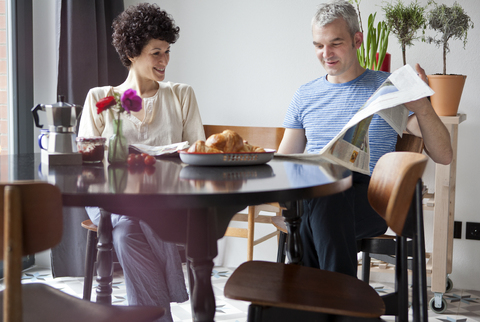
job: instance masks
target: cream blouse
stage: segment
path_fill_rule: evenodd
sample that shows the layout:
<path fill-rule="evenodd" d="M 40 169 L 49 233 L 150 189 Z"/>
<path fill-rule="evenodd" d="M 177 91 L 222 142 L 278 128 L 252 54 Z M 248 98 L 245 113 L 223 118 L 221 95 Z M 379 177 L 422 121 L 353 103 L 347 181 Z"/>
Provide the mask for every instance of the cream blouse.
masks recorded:
<path fill-rule="evenodd" d="M 158 146 L 187 141 L 192 144 L 197 140 L 205 140 L 205 135 L 195 95 L 191 86 L 184 84 L 165 82 L 159 82 L 159 88 L 155 95 L 143 99 L 143 107 L 145 111 L 145 116 L 143 121 L 128 113 L 120 113 L 123 121 L 123 132 L 129 144 L 138 143 L 154 146 Z M 97 115 L 96 103 L 101 99 L 113 94 L 113 86 L 90 88 L 85 102 L 80 123 L 78 137 L 84 137 L 101 136 L 107 139 L 113 135 L 113 125 L 112 114 L 109 110 Z M 115 112 L 113 117 L 117 117 Z"/>

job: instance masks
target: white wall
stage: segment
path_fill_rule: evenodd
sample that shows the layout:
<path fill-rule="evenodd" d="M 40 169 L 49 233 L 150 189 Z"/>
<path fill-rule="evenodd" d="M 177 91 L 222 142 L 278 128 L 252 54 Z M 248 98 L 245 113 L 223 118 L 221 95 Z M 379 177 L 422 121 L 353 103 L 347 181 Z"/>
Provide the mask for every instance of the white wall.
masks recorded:
<path fill-rule="evenodd" d="M 179 41 L 173 47 L 166 80 L 191 84 L 195 90 L 204 123 L 218 124 L 266 126 L 281 126 L 286 109 L 295 90 L 302 84 L 324 74 L 323 70 L 314 55 L 310 31 L 310 21 L 320 0 L 261 0 L 226 1 L 218 0 L 155 0 L 159 5 L 173 15 L 181 30 Z M 467 114 L 467 121 L 460 125 L 459 132 L 456 213 L 456 220 L 462 221 L 465 228 L 465 221 L 480 221 L 479 178 L 474 162 L 480 158 L 480 150 L 476 148 L 479 136 L 475 130 L 480 127 L 478 103 L 480 99 L 480 76 L 475 74 L 480 71 L 478 18 L 480 10 L 476 0 L 461 0 L 461 4 L 477 25 L 469 34 L 469 41 L 465 51 L 459 41 L 451 41 L 451 52 L 448 56 L 447 72 L 468 75 L 459 111 Z M 451 277 L 456 287 L 480 290 L 480 279 L 474 277 L 480 266 L 480 241 L 465 240 L 463 233 L 462 239 L 454 241 L 454 267 Z M 441 72 L 442 60 L 441 51 L 432 45 L 415 42 L 413 47 L 407 48 L 407 63 L 413 65 L 418 62 L 430 73 Z M 233 266 L 246 259 L 245 240 L 227 238 L 224 265 Z M 384 17 L 380 0 L 362 1 L 361 9 L 364 22 L 370 13 L 377 11 L 377 19 Z M 392 70 L 401 67 L 402 62 L 400 47 L 395 37 L 391 35 L 389 49 L 392 56 Z M 254 258 L 275 259 L 275 244 L 272 240 L 270 244 L 257 246 Z M 43 61 L 35 59 L 35 89 L 44 86 Z M 432 212 L 426 212 L 427 249 L 431 249 Z M 48 103 L 56 101 L 54 93 L 36 102 Z M 427 184 L 434 182 L 431 165 L 425 177 Z M 135 0 L 125 0 L 126 6 L 140 2 Z M 36 42 L 35 53 L 42 51 L 40 43 Z M 454 0 L 441 0 L 440 3 L 453 4 Z M 47 0 L 36 0 L 34 4 L 52 2 Z M 428 0 L 419 0 L 423 5 Z M 35 90 L 35 98 L 40 97 Z"/>

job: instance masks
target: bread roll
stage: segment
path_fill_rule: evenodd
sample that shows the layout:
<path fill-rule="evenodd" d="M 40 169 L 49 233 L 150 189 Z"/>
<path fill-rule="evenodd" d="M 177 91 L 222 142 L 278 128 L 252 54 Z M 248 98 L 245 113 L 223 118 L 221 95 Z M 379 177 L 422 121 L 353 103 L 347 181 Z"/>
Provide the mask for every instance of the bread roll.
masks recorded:
<path fill-rule="evenodd" d="M 211 135 L 206 141 L 197 140 L 188 150 L 188 152 L 209 153 L 230 153 L 253 152 L 266 152 L 263 148 L 256 146 L 250 145 L 247 141 L 243 140 L 241 136 L 235 132 L 231 130 L 226 130 L 221 133 Z"/>
<path fill-rule="evenodd" d="M 207 153 L 221 153 L 223 152 L 219 150 L 206 145 L 205 142 L 205 141 L 198 140 L 192 146 L 191 145 L 187 151 L 188 152 Z"/>
<path fill-rule="evenodd" d="M 225 130 L 221 133 L 212 135 L 206 140 L 205 144 L 210 147 L 220 150 L 226 153 L 238 152 L 242 149 L 244 144 L 242 138 L 235 132 L 231 130 Z"/>
<path fill-rule="evenodd" d="M 239 151 L 237 152 L 264 152 L 266 151 L 262 148 L 257 146 L 250 145 L 247 141 L 244 141 L 244 143 L 243 148 Z"/>

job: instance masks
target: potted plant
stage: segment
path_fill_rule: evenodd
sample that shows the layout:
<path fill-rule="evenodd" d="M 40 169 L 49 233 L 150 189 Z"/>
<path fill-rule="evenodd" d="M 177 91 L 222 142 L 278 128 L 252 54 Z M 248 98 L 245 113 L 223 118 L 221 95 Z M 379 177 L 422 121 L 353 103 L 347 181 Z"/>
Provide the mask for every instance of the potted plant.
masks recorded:
<path fill-rule="evenodd" d="M 389 57 L 388 60 L 388 67 L 382 67 L 387 53 L 388 41 L 388 37 L 390 33 L 390 30 L 384 21 L 380 21 L 375 29 L 374 22 L 377 13 L 369 15 L 366 42 L 365 41 L 356 53 L 363 68 L 370 68 L 373 70 L 384 70 L 389 72 Z"/>
<path fill-rule="evenodd" d="M 361 66 L 365 68 L 369 68 L 373 70 L 381 70 L 390 72 L 390 54 L 387 53 L 388 41 L 388 37 L 390 33 L 390 30 L 384 21 L 380 21 L 375 29 L 375 24 L 374 24 L 376 13 L 369 15 L 367 29 L 366 37 L 357 52 L 357 56 Z M 360 10 L 359 5 L 362 0 L 350 0 L 350 3 L 356 3 L 359 22 L 361 32 L 365 35 L 363 30 Z"/>
<path fill-rule="evenodd" d="M 419 29 L 425 30 L 426 21 L 425 14 L 426 6 L 421 6 L 416 0 L 408 5 L 404 5 L 401 0 L 397 0 L 396 4 L 386 3 L 382 8 L 385 13 L 386 23 L 392 33 L 396 35 L 401 45 L 403 61 L 404 66 L 406 63 L 406 47 L 411 46 L 413 41 L 419 38 L 415 36 Z"/>
<path fill-rule="evenodd" d="M 438 47 L 442 48 L 443 54 L 443 74 L 428 75 L 429 84 L 436 93 L 431 98 L 432 105 L 439 116 L 456 116 L 464 85 L 466 79 L 465 75 L 446 74 L 446 57 L 449 50 L 449 41 L 455 39 L 463 41 L 463 47 L 465 48 L 467 41 L 468 29 L 475 27 L 472 21 L 459 4 L 456 1 L 452 6 L 440 5 L 434 2 L 434 7 L 428 14 L 428 28 L 437 32 L 439 37 L 426 37 L 425 41 L 428 43 L 433 43 Z"/>

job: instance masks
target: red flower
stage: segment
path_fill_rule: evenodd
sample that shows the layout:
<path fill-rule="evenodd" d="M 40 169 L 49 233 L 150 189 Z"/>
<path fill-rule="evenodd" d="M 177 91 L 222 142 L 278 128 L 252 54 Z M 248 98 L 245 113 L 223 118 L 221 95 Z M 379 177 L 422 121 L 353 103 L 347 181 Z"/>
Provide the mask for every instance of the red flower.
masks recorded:
<path fill-rule="evenodd" d="M 108 96 L 100 100 L 96 103 L 97 110 L 97 114 L 99 114 L 111 107 L 115 105 L 116 105 L 116 101 L 114 97 L 115 96 Z"/>

